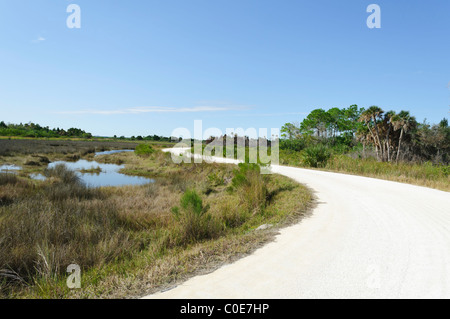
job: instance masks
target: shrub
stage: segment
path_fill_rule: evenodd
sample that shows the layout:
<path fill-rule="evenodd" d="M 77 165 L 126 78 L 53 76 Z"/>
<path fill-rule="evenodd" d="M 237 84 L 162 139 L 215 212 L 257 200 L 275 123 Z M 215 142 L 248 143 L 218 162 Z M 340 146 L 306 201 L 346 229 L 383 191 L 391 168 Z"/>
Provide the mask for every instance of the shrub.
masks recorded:
<path fill-rule="evenodd" d="M 264 175 L 261 174 L 260 166 L 256 164 L 240 163 L 237 170 L 234 171 L 234 177 L 232 180 L 232 184 L 231 189 L 238 190 L 244 209 L 253 214 L 259 213 L 263 211 L 265 207 L 267 196 L 267 190 L 264 179 Z"/>
<path fill-rule="evenodd" d="M 53 177 L 59 179 L 62 183 L 67 184 L 81 184 L 81 182 L 80 178 L 76 173 L 76 172 L 69 169 L 66 165 L 62 164 L 58 164 L 51 168 L 48 168 L 44 170 L 44 176 L 49 177 Z"/>
<path fill-rule="evenodd" d="M 304 150 L 302 156 L 303 163 L 308 166 L 316 168 L 326 166 L 326 165 L 328 161 L 331 157 L 331 153 L 328 149 L 328 148 L 322 145 L 317 145 L 315 146 L 309 147 Z"/>
<path fill-rule="evenodd" d="M 286 140 L 282 139 L 284 140 L 280 140 L 280 144 L 279 146 L 281 150 L 289 150 L 298 152 L 303 150 L 306 146 L 306 141 L 303 139 Z"/>
<path fill-rule="evenodd" d="M 147 144 L 139 144 L 135 149 L 135 154 L 139 156 L 148 156 L 154 153 L 155 151 L 152 146 L 151 146 Z"/>
<path fill-rule="evenodd" d="M 207 213 L 209 206 L 204 207 L 202 199 L 195 190 L 187 190 L 180 199 L 180 207 L 173 207 L 172 212 L 176 220 L 179 224 L 178 241 L 182 244 L 186 244 L 191 243 L 205 239 L 209 239 L 217 237 L 220 235 L 220 227 L 216 220 L 209 214 Z"/>

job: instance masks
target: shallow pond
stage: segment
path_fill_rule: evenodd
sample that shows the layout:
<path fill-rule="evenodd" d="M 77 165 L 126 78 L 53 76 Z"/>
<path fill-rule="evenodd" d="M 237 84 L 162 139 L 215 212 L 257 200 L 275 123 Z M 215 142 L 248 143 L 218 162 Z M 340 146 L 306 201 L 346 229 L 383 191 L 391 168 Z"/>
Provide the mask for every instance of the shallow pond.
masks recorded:
<path fill-rule="evenodd" d="M 109 151 L 99 152 L 95 153 L 95 156 L 106 155 L 114 154 L 118 153 L 129 152 L 134 152 L 134 150 L 113 150 Z"/>
<path fill-rule="evenodd" d="M 143 177 L 126 175 L 119 172 L 122 168 L 126 167 L 124 165 L 108 164 L 99 163 L 95 161 L 79 160 L 75 162 L 59 161 L 48 164 L 48 168 L 52 168 L 59 164 L 64 164 L 70 169 L 76 171 L 80 177 L 81 181 L 89 187 L 117 186 L 134 185 L 142 185 L 154 182 L 153 179 Z M 130 150 L 98 152 L 96 155 L 102 155 L 111 154 L 130 151 Z M 45 180 L 45 177 L 41 174 L 33 174 L 29 177 L 39 180 Z M 96 169 L 101 168 L 101 172 L 81 172 L 79 171 Z"/>
<path fill-rule="evenodd" d="M 0 173 L 13 173 L 18 171 L 22 169 L 21 167 L 15 165 L 11 165 L 7 164 L 8 165 L 0 165 Z"/>

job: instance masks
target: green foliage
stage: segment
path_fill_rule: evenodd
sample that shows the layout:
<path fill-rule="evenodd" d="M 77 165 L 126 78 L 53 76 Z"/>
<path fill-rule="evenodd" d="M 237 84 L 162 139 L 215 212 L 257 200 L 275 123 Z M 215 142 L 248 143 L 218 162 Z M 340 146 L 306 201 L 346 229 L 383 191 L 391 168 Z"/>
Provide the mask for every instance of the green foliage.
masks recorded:
<path fill-rule="evenodd" d="M 256 164 L 240 163 L 237 170 L 234 171 L 234 175 L 230 189 L 238 191 L 241 201 L 243 209 L 252 214 L 262 213 L 263 212 L 267 202 L 267 195 L 268 193 L 265 181 L 265 176 L 261 174 L 261 170 L 260 166 Z"/>
<path fill-rule="evenodd" d="M 180 205 L 183 210 L 192 213 L 197 216 L 200 216 L 204 213 L 203 208 L 203 202 L 201 198 L 196 192 L 195 190 L 187 190 L 182 197 L 180 201 Z"/>
<path fill-rule="evenodd" d="M 256 174 L 260 174 L 260 166 L 256 164 L 243 163 L 239 163 L 238 166 L 239 169 L 234 171 L 234 177 L 232 180 L 232 185 L 235 189 L 236 188 L 246 185 L 250 185 L 251 181 L 251 176 L 252 176 Z"/>
<path fill-rule="evenodd" d="M 13 136 L 35 138 L 47 138 L 70 137 L 75 137 L 88 139 L 92 138 L 92 134 L 77 128 L 71 128 L 67 130 L 56 128 L 51 129 L 47 126 L 48 127 L 43 127 L 38 124 L 32 123 L 32 122 L 24 124 L 6 124 L 2 121 L 0 124 L 0 136 Z"/>
<path fill-rule="evenodd" d="M 222 177 L 216 172 L 214 172 L 208 175 L 208 181 L 211 186 L 220 186 L 224 184 L 224 179 L 222 175 Z"/>
<path fill-rule="evenodd" d="M 297 137 L 298 136 L 300 132 L 300 128 L 296 125 L 292 123 L 285 123 L 287 124 L 283 125 L 280 131 L 282 134 L 281 136 L 290 140 Z"/>
<path fill-rule="evenodd" d="M 316 168 L 325 166 L 330 158 L 331 158 L 331 153 L 327 147 L 322 145 L 318 145 L 310 147 L 309 147 L 304 150 L 302 154 L 302 159 L 304 163 L 308 166 Z"/>
<path fill-rule="evenodd" d="M 209 206 L 204 206 L 203 201 L 199 194 L 194 190 L 186 190 L 180 200 L 180 207 L 172 207 L 172 214 L 179 224 L 179 229 L 175 237 L 176 237 L 175 241 L 179 244 L 183 245 L 196 242 L 201 240 L 214 238 L 219 236 L 222 229 L 219 223 L 208 214 Z"/>
<path fill-rule="evenodd" d="M 281 140 L 280 143 L 280 149 L 285 150 L 289 150 L 298 152 L 303 150 L 307 145 L 307 143 L 306 139 L 302 138 L 300 139 L 291 139 Z"/>
<path fill-rule="evenodd" d="M 155 151 L 151 145 L 145 144 L 139 144 L 135 149 L 135 154 L 139 156 L 147 156 L 153 154 Z"/>
<path fill-rule="evenodd" d="M 283 155 L 292 159 L 288 161 L 284 158 L 282 162 L 297 163 L 295 152 L 301 152 L 305 149 L 319 144 L 328 147 L 330 152 L 334 154 L 345 154 L 354 152 L 359 149 L 363 150 L 360 158 L 373 157 L 382 162 L 396 162 L 401 161 L 421 163 L 420 162 L 430 161 L 434 164 L 441 164 L 448 165 L 450 161 L 450 129 L 447 119 L 443 119 L 439 124 L 431 125 L 427 123 L 420 124 L 408 111 L 401 110 L 397 115 L 394 111 L 386 112 L 378 106 L 370 106 L 367 110 L 356 105 L 352 105 L 347 108 L 316 109 L 310 112 L 300 124 L 286 123 L 282 128 L 282 138 L 280 145 Z M 305 162 L 312 166 L 321 165 L 320 161 L 316 161 L 321 153 L 317 150 L 306 150 L 305 154 Z"/>

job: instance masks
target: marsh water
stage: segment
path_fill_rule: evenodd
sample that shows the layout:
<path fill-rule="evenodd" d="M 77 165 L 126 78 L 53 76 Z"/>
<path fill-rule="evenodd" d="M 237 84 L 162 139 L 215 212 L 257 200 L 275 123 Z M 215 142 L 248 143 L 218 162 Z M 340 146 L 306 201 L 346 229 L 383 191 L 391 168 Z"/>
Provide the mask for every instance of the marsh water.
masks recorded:
<path fill-rule="evenodd" d="M 108 164 L 100 163 L 96 161 L 79 160 L 75 162 L 59 161 L 48 164 L 48 168 L 52 168 L 59 164 L 64 164 L 70 169 L 76 171 L 83 183 L 90 187 L 118 186 L 133 185 L 140 185 L 152 183 L 155 180 L 148 178 L 136 176 L 131 176 L 120 173 L 120 170 L 125 167 L 124 165 Z M 129 150 L 117 150 L 115 151 L 100 152 L 95 155 L 104 155 L 131 151 Z M 42 180 L 46 178 L 41 174 L 33 174 L 30 178 Z M 98 172 L 80 172 L 84 170 L 88 170 L 97 169 L 98 167 L 102 170 Z"/>
<path fill-rule="evenodd" d="M 22 167 L 14 165 L 10 165 L 6 164 L 8 165 L 0 165 L 0 173 L 13 173 L 18 171 L 22 169 L 20 168 Z"/>

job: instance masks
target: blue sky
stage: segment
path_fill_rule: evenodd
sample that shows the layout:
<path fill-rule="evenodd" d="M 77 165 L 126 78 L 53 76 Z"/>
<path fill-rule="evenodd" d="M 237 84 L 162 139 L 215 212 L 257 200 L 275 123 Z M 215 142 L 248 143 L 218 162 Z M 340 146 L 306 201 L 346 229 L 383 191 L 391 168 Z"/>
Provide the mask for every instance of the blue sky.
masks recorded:
<path fill-rule="evenodd" d="M 365 107 L 377 105 L 386 110 L 409 110 L 420 121 L 438 122 L 449 115 L 450 91 L 450 2 L 438 0 L 425 1 L 403 0 L 390 1 L 254 0 L 149 0 L 143 1 L 107 0 L 0 0 L 0 120 L 14 123 L 31 121 L 50 127 L 80 127 L 96 135 L 169 135 L 177 127 L 193 128 L 194 120 L 203 120 L 203 128 L 278 128 L 287 122 L 300 121 L 314 108 L 346 107 L 353 104 Z M 81 7 L 81 29 L 70 29 L 66 27 L 67 6 L 73 3 Z M 366 6 L 376 2 L 381 8 L 381 29 L 368 29 Z"/>

